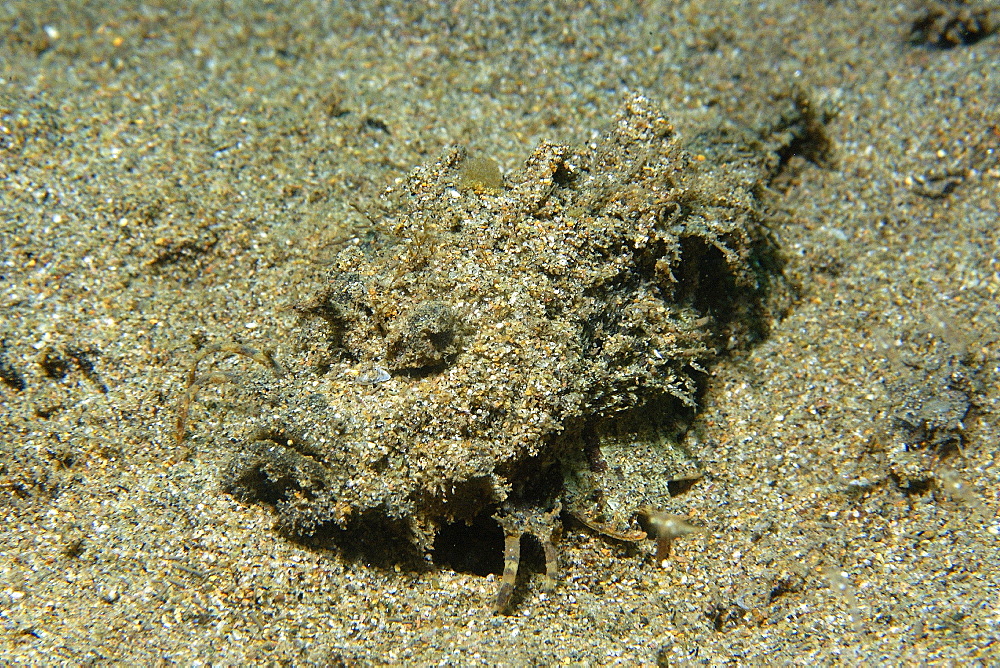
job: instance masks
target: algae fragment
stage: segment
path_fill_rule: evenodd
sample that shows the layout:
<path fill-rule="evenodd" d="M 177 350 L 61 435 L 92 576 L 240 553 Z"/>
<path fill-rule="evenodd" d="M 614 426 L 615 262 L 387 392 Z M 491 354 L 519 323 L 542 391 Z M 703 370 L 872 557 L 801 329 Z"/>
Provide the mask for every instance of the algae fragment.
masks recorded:
<path fill-rule="evenodd" d="M 459 183 L 463 189 L 495 191 L 500 191 L 503 187 L 503 179 L 499 167 L 495 161 L 485 156 L 479 155 L 469 155 L 462 161 L 459 174 Z"/>

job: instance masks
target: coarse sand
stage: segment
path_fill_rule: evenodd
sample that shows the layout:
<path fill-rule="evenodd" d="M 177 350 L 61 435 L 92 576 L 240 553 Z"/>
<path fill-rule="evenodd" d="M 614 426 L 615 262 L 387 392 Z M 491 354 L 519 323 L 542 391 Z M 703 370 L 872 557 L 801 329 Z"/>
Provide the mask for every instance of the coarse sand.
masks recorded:
<path fill-rule="evenodd" d="M 0 508 L 0 663 L 14 665 L 604 665 L 996 665 L 1000 660 L 1000 308 L 1000 8 L 987 2 L 777 0 L 773 2 L 456 2 L 48 3 L 13 0 L 0 5 Z M 268 506 L 242 503 L 220 489 L 220 472 L 240 445 L 240 427 L 261 407 L 236 385 L 204 388 L 191 408 L 189 439 L 178 447 L 173 430 L 190 363 L 205 344 L 234 341 L 287 359 L 301 323 L 293 307 L 321 291 L 332 257 L 369 236 L 384 187 L 458 145 L 513 172 L 542 141 L 591 144 L 631 93 L 643 94 L 664 109 L 689 152 L 733 171 L 768 156 L 770 175 L 757 189 L 783 253 L 795 301 L 760 344 L 731 350 L 709 369 L 697 413 L 675 443 L 697 461 L 699 478 L 673 485 L 659 507 L 703 529 L 674 541 L 668 559 L 656 564 L 654 544 L 617 542 L 565 517 L 557 587 L 543 592 L 540 558 L 532 559 L 509 616 L 492 611 L 499 576 L 436 562 L 424 568 L 382 562 L 282 536 Z M 502 555 L 503 541 L 468 531 L 462 550 Z M 219 370 L 243 374 L 251 361 L 219 360 Z"/>

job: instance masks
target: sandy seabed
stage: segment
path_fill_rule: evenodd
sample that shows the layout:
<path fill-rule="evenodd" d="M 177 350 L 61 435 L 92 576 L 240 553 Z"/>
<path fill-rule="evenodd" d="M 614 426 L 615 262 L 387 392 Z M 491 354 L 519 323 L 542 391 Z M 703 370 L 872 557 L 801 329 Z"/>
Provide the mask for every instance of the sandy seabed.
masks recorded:
<path fill-rule="evenodd" d="M 524 2 L 510 7 L 462 0 L 428 7 L 412 2 L 143 4 L 6 2 L 0 10 L 0 352 L 0 662 L 16 665 L 722 664 L 995 665 L 1000 659 L 1000 417 L 1000 318 L 1000 115 L 1000 12 L 987 3 L 873 2 Z M 220 490 L 219 477 L 251 412 L 236 388 L 207 388 L 192 410 L 189 441 L 178 448 L 172 430 L 189 363 L 200 345 L 231 340 L 284 354 L 299 323 L 291 307 L 319 291 L 331 257 L 371 227 L 364 214 L 385 186 L 456 144 L 491 157 L 509 174 L 543 141 L 593 142 L 628 93 L 642 93 L 664 108 L 685 144 L 712 160 L 725 142 L 781 131 L 781 101 L 795 100 L 800 133 L 775 149 L 772 176 L 759 192 L 773 216 L 795 302 L 758 346 L 729 353 L 711 367 L 697 415 L 680 443 L 698 462 L 703 477 L 660 504 L 705 529 L 676 542 L 668 561 L 657 565 L 650 542 L 631 549 L 567 521 L 556 590 L 542 592 L 539 573 L 523 581 L 512 615 L 493 614 L 498 575 L 381 564 L 282 538 L 267 507 L 243 504 Z M 486 541 L 467 549 L 500 552 L 502 544 Z"/>

